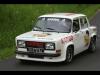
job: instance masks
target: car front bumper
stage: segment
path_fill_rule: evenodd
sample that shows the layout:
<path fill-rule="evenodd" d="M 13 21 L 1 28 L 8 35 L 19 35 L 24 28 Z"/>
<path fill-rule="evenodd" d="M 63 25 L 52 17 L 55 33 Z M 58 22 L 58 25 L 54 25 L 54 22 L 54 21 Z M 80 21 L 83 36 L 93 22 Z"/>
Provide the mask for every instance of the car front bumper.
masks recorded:
<path fill-rule="evenodd" d="M 62 54 L 55 54 L 43 53 L 37 53 L 35 54 L 31 52 L 28 52 L 16 51 L 16 54 L 20 54 L 27 55 L 32 55 L 36 56 L 34 55 L 38 56 L 51 57 L 57 57 L 61 55 Z"/>
<path fill-rule="evenodd" d="M 61 62 L 65 60 L 65 58 L 61 57 L 61 54 L 54 54 L 44 53 L 40 53 L 36 54 L 28 52 L 16 51 L 16 59 L 28 60 L 35 61 L 49 62 Z M 34 55 L 39 56 L 39 58 L 31 57 L 28 56 L 31 55 L 36 56 Z"/>

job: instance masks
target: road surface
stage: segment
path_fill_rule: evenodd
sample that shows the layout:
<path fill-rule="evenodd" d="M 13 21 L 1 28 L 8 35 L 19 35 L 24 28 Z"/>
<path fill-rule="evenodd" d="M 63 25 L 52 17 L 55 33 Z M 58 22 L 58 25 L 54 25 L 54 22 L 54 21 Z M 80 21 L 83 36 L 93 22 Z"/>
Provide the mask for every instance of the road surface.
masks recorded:
<path fill-rule="evenodd" d="M 51 63 L 35 62 L 31 62 L 23 63 L 23 64 L 19 62 L 19 61 L 14 58 L 16 57 L 9 58 L 11 59 L 4 60 L 0 62 L 0 71 L 100 71 L 100 47 L 99 43 L 100 45 L 100 40 L 98 36 L 98 38 L 96 52 L 94 53 L 90 53 L 86 51 L 74 57 L 74 58 L 71 64 L 55 63 Z M 99 31 L 100 27 L 100 24 L 99 26 L 100 22 L 100 10 L 99 13 L 98 11 L 94 17 L 93 17 L 91 21 L 90 21 L 92 25 L 96 25 L 97 27 L 98 32 L 97 32 L 99 36 L 100 34 L 100 29 Z"/>

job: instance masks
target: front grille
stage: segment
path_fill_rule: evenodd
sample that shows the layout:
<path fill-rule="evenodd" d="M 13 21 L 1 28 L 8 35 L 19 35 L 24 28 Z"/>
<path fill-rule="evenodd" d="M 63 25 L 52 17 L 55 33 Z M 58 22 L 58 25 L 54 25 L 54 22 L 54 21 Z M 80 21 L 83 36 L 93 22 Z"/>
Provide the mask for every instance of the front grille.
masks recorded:
<path fill-rule="evenodd" d="M 26 43 L 26 47 L 30 47 L 37 48 L 44 48 L 44 46 L 45 44 L 41 42 L 28 41 L 24 42 Z"/>

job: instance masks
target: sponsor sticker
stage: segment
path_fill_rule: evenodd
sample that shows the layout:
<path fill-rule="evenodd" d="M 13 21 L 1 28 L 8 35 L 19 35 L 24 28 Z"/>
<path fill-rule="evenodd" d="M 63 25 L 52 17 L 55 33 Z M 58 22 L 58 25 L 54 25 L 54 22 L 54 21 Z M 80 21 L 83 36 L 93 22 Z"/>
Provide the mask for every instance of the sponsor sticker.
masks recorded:
<path fill-rule="evenodd" d="M 59 21 L 59 19 L 53 18 L 49 18 L 46 20 L 51 21 Z"/>
<path fill-rule="evenodd" d="M 73 40 L 73 36 L 69 36 L 61 39 L 62 44 L 64 44 L 65 43 Z"/>
<path fill-rule="evenodd" d="M 41 37 L 45 37 L 49 35 L 47 34 L 35 34 L 32 36 Z"/>
<path fill-rule="evenodd" d="M 88 46 L 90 41 L 89 35 L 86 34 L 84 37 L 85 46 Z"/>

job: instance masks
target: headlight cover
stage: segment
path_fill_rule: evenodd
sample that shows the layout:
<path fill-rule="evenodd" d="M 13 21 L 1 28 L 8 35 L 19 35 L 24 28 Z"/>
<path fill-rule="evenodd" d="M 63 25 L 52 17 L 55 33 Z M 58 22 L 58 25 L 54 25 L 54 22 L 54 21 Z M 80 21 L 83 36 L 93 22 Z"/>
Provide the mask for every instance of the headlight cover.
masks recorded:
<path fill-rule="evenodd" d="M 48 50 L 54 50 L 55 48 L 55 44 L 53 43 L 46 43 L 45 45 L 45 49 Z"/>
<path fill-rule="evenodd" d="M 17 40 L 17 45 L 20 49 L 21 48 L 25 47 L 25 41 L 19 40 Z"/>

